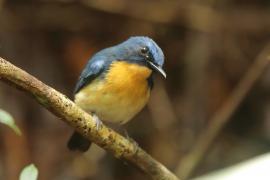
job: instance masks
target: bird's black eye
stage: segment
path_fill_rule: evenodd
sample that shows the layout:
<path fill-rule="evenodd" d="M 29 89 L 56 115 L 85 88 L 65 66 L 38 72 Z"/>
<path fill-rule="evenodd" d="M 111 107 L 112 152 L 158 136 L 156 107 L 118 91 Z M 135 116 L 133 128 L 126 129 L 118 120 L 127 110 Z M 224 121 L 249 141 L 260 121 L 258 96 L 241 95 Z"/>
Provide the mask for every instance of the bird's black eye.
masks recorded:
<path fill-rule="evenodd" d="M 141 53 L 145 55 L 146 54 L 147 54 L 149 50 L 148 47 L 144 47 L 141 49 Z"/>

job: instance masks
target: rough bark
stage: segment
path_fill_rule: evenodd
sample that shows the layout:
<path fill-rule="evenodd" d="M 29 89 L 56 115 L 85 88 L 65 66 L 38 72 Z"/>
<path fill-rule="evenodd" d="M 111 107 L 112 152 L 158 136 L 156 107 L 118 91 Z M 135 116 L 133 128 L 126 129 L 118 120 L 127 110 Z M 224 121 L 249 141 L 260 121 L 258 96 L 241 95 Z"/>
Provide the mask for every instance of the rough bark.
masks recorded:
<path fill-rule="evenodd" d="M 43 106 L 67 123 L 84 136 L 104 149 L 112 153 L 117 158 L 130 162 L 147 174 L 153 179 L 158 180 L 176 180 L 179 179 L 163 165 L 154 159 L 134 143 L 125 138 L 104 125 L 101 125 L 99 129 L 96 128 L 96 123 L 90 115 L 77 106 L 68 98 L 54 89 L 48 86 L 29 74 L 0 57 L 0 79 L 24 91 L 32 96 Z"/>

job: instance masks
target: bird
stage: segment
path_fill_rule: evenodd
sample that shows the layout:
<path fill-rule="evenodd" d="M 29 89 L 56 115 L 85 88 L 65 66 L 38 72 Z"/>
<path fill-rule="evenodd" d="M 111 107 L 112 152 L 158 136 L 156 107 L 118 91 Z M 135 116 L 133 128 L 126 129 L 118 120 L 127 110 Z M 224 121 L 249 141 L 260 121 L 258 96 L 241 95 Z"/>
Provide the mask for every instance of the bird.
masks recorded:
<path fill-rule="evenodd" d="M 103 49 L 92 56 L 81 73 L 74 90 L 74 103 L 90 114 L 96 122 L 96 126 L 98 129 L 102 122 L 112 123 L 121 125 L 126 123 L 139 113 L 148 102 L 153 85 L 153 73 L 159 73 L 166 79 L 166 74 L 163 69 L 164 59 L 164 55 L 162 50 L 155 41 L 148 37 L 144 36 L 134 36 L 129 38 L 121 43 L 114 46 Z M 67 145 L 69 149 L 73 151 L 77 150 L 83 152 L 87 151 L 91 145 L 90 141 L 77 132 L 75 131 L 69 140 Z"/>

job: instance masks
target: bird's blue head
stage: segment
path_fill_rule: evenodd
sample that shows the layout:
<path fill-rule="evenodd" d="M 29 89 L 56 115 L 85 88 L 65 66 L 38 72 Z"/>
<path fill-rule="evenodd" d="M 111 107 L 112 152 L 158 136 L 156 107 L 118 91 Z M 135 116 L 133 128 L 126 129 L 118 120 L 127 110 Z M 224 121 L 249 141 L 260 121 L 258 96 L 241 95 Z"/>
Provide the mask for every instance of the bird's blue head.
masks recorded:
<path fill-rule="evenodd" d="M 135 63 L 146 66 L 154 71 L 161 73 L 166 78 L 166 74 L 162 68 L 162 67 L 164 63 L 164 55 L 160 47 L 151 39 L 147 37 L 139 36 L 135 36 L 137 37 L 132 37 L 120 44 L 114 47 L 117 52 L 117 59 L 124 60 L 128 61 L 132 63 Z"/>

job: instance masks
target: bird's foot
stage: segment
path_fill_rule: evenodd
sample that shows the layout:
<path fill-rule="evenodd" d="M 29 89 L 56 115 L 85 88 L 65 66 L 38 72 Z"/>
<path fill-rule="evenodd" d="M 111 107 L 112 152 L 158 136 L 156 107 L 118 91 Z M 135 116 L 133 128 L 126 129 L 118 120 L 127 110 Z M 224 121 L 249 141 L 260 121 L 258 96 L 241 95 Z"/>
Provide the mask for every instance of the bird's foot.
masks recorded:
<path fill-rule="evenodd" d="M 133 139 L 130 137 L 126 129 L 124 129 L 124 133 L 127 139 L 133 143 L 136 147 L 138 147 L 138 143 Z"/>
<path fill-rule="evenodd" d="M 95 120 L 96 125 L 96 129 L 99 130 L 100 130 L 102 124 L 103 124 L 101 120 L 99 119 L 97 115 L 93 113 L 92 115 L 94 122 Z"/>
<path fill-rule="evenodd" d="M 127 139 L 130 139 L 130 137 L 126 129 L 124 127 L 124 133 Z"/>

